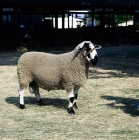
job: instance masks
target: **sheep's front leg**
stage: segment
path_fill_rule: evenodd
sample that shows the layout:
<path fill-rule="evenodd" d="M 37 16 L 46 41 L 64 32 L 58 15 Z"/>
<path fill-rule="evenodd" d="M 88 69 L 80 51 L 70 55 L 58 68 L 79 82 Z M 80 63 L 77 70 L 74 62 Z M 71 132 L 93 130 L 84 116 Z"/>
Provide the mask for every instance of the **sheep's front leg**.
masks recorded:
<path fill-rule="evenodd" d="M 78 92 L 79 88 L 75 88 L 74 91 L 74 95 L 75 99 L 74 100 L 73 107 L 76 109 L 78 109 L 76 101 L 78 96 Z"/>
<path fill-rule="evenodd" d="M 21 109 L 25 109 L 24 102 L 24 90 L 20 90 L 19 88 L 18 92 L 19 90 L 20 102 L 20 107 Z"/>
<path fill-rule="evenodd" d="M 76 114 L 75 113 L 73 109 L 74 98 L 75 100 L 74 95 L 73 91 L 72 90 L 69 94 L 69 105 L 67 110 L 69 114 L 74 115 L 72 114 Z"/>

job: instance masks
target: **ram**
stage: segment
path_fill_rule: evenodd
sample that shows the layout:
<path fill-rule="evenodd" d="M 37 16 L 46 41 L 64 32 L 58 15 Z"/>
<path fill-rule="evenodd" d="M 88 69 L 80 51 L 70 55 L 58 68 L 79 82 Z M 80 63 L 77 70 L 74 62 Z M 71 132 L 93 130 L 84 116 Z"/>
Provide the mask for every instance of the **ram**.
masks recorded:
<path fill-rule="evenodd" d="M 78 91 L 86 82 L 88 78 L 89 62 L 90 62 L 94 65 L 96 65 L 98 61 L 98 56 L 96 50 L 97 49 L 102 48 L 98 45 L 94 45 L 89 41 L 85 41 L 76 46 L 76 47 L 73 51 L 66 53 L 57 55 L 40 52 L 28 52 L 23 54 L 20 58 L 18 62 L 17 71 L 19 86 L 20 104 L 20 108 L 23 109 L 25 108 L 24 101 L 24 91 L 29 87 L 30 92 L 35 94 L 36 97 L 39 105 L 43 104 L 39 91 L 39 87 L 48 91 L 53 90 L 64 90 L 68 93 L 69 99 L 69 105 L 67 110 L 69 114 L 75 114 L 73 107 L 78 108 L 76 103 L 78 92 Z"/>

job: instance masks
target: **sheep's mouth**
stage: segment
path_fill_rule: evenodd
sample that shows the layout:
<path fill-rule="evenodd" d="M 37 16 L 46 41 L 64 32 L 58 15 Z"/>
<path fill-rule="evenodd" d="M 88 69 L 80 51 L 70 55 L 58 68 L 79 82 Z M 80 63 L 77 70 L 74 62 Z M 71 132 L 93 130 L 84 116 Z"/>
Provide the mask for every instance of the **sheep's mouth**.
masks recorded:
<path fill-rule="evenodd" d="M 96 55 L 93 60 L 92 58 L 90 61 L 93 65 L 96 65 L 98 62 L 98 56 Z"/>

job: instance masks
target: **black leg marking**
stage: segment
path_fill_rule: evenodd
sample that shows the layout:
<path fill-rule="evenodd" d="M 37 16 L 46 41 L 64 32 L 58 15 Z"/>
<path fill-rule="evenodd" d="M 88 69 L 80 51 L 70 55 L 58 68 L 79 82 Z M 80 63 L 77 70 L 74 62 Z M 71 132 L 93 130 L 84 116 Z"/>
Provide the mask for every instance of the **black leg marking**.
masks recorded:
<path fill-rule="evenodd" d="M 41 98 L 37 103 L 37 105 L 41 105 L 40 106 L 45 104 L 43 102 Z"/>
<path fill-rule="evenodd" d="M 76 109 L 78 109 L 76 102 L 73 104 L 73 107 Z"/>
<path fill-rule="evenodd" d="M 75 113 L 72 107 L 71 107 L 67 109 L 67 111 L 70 115 L 74 115 Z"/>
<path fill-rule="evenodd" d="M 73 103 L 74 99 L 74 97 L 71 97 L 70 100 L 71 103 Z"/>
<path fill-rule="evenodd" d="M 78 95 L 79 94 L 75 94 L 75 99 L 77 99 Z"/>
<path fill-rule="evenodd" d="M 25 106 L 21 104 L 20 105 L 20 109 L 25 109 Z"/>

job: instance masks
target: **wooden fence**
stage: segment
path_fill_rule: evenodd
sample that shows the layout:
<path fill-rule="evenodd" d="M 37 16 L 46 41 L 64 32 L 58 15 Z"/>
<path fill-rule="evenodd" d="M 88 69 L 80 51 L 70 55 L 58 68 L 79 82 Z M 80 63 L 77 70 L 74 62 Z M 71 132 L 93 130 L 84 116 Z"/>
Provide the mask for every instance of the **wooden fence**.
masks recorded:
<path fill-rule="evenodd" d="M 2 29 L 0 32 L 0 51 L 14 51 L 18 48 L 22 46 L 26 46 L 28 49 L 30 51 L 39 49 L 43 51 L 50 49 L 64 49 L 68 47 L 68 48 L 74 46 L 83 41 L 86 40 L 92 41 L 94 43 L 99 44 L 103 46 L 116 46 L 122 44 L 139 44 L 139 34 L 136 30 L 136 29 L 132 27 L 128 27 L 104 28 L 100 28 L 94 27 L 96 28 L 92 28 L 72 29 L 51 29 L 41 30 L 31 31 L 27 31 L 23 29 Z M 25 36 L 29 35 L 28 36 L 28 37 Z"/>

